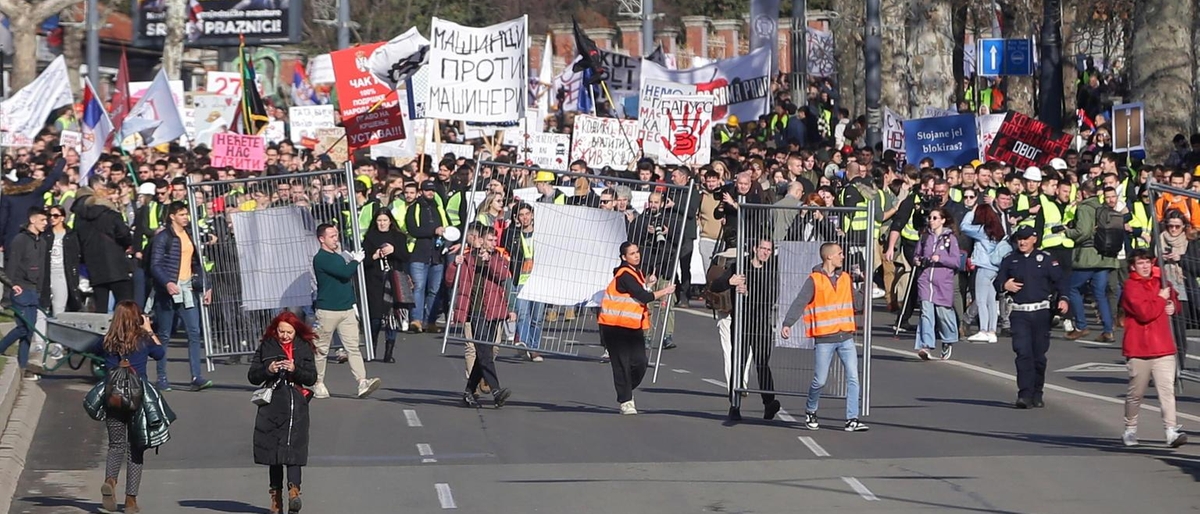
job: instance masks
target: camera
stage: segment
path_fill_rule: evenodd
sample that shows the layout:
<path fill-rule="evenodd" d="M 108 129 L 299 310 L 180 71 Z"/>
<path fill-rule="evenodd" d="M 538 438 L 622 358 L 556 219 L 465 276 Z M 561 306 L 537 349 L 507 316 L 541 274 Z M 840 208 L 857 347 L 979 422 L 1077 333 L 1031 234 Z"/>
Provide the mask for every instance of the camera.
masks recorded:
<path fill-rule="evenodd" d="M 655 241 L 658 243 L 663 244 L 667 242 L 666 233 L 666 227 L 662 226 L 656 227 L 654 232 L 655 236 Z"/>

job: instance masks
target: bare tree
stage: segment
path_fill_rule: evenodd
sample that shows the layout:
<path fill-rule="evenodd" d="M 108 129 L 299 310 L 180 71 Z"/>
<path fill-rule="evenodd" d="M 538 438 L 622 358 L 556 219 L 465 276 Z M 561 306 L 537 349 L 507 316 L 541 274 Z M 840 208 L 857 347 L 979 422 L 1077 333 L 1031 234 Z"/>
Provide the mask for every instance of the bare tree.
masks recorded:
<path fill-rule="evenodd" d="M 69 8 L 60 13 L 60 18 L 63 22 L 63 43 L 62 50 L 73 95 L 77 98 L 81 97 L 82 83 L 79 68 L 84 62 L 84 40 L 87 34 L 86 23 L 79 20 L 87 20 L 83 5 L 81 4 Z"/>
<path fill-rule="evenodd" d="M 912 0 L 911 13 L 907 45 L 913 78 L 913 82 L 908 95 L 910 108 L 914 111 L 927 107 L 945 108 L 953 104 L 954 89 L 953 54 L 954 44 L 952 36 L 951 18 L 953 11 L 950 0 Z"/>
<path fill-rule="evenodd" d="M 913 116 L 908 95 L 912 85 L 912 71 L 909 60 L 908 37 L 906 30 L 908 24 L 909 0 L 881 0 L 881 17 L 882 39 L 881 59 L 882 63 L 881 78 L 882 78 L 881 105 L 891 109 L 905 119 Z"/>
<path fill-rule="evenodd" d="M 1147 115 L 1145 119 L 1147 156 L 1153 159 L 1164 159 L 1171 150 L 1171 137 L 1178 132 L 1187 132 L 1192 122 L 1195 87 L 1195 72 L 1193 31 L 1196 17 L 1195 2 L 1181 2 L 1177 0 L 1142 0 L 1134 12 L 1132 37 L 1129 48 L 1130 89 L 1133 99 L 1144 102 Z"/>
<path fill-rule="evenodd" d="M 182 56 L 184 48 L 185 24 L 187 17 L 185 12 L 187 1 L 183 0 L 167 0 L 166 33 L 163 44 L 162 68 L 166 73 L 168 79 L 175 80 L 180 78 L 182 65 Z"/>
<path fill-rule="evenodd" d="M 1005 38 L 1032 38 L 1036 32 L 1035 24 L 1040 18 L 1042 7 L 1042 0 L 1000 0 L 1000 4 L 1004 18 L 1003 29 Z M 1010 76 L 1004 78 L 1007 88 L 1006 98 L 1009 110 L 1021 112 L 1025 114 L 1032 115 L 1035 111 L 1034 107 L 1035 99 L 1034 90 L 1035 78 Z"/>
<path fill-rule="evenodd" d="M 12 81 L 11 86 L 14 90 L 24 86 L 33 80 L 37 74 L 36 48 L 37 48 L 36 32 L 42 21 L 51 16 L 76 3 L 79 0 L 0 0 L 0 12 L 9 18 L 9 28 L 12 33 L 13 45 Z"/>
<path fill-rule="evenodd" d="M 838 0 L 834 5 L 834 9 L 839 15 L 833 26 L 837 83 L 840 102 L 840 106 L 846 108 L 854 115 L 866 112 L 865 97 L 865 81 L 863 33 L 865 10 L 862 0 Z"/>

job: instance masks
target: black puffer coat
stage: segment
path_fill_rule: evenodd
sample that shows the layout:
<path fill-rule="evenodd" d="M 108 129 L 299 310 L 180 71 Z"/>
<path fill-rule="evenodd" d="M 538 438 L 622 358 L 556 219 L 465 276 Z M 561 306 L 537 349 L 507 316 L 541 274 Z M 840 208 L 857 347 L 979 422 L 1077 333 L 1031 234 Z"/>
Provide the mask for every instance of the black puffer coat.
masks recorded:
<path fill-rule="evenodd" d="M 312 387 L 318 378 L 311 344 L 298 339 L 293 343 L 296 368 L 292 373 L 283 372 L 277 377 L 269 373 L 268 364 L 273 360 L 287 358 L 281 344 L 272 338 L 262 343 L 253 358 L 248 373 L 248 381 L 257 387 L 280 378 L 269 405 L 258 407 L 253 439 L 254 463 L 262 465 L 307 465 L 309 430 L 309 403 L 298 386 Z"/>
<path fill-rule="evenodd" d="M 88 188 L 81 188 L 72 207 L 75 217 L 74 229 L 78 236 L 84 263 L 87 267 L 90 282 L 94 285 L 108 284 L 131 279 L 134 264 L 128 252 L 133 241 L 131 231 L 116 206 L 106 199 L 97 198 Z"/>

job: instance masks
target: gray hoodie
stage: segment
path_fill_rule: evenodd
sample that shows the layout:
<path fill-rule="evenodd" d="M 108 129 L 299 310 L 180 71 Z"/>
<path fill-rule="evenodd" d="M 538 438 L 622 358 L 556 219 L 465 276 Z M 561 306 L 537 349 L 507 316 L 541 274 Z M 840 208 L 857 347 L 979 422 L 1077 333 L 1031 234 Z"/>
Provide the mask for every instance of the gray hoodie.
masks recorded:
<path fill-rule="evenodd" d="M 803 284 L 797 296 L 788 309 L 782 325 L 788 327 L 795 325 L 801 318 L 805 310 L 812 302 L 815 295 L 815 286 L 811 274 Z M 815 344 L 823 344 L 840 343 L 855 336 L 854 332 L 839 332 L 831 335 L 814 338 Z M 852 294 L 855 313 L 862 312 L 864 305 L 864 296 L 862 288 L 855 288 Z M 843 278 L 850 279 L 840 267 L 831 274 L 827 276 L 835 289 L 839 280 Z M 819 265 L 814 267 L 813 272 L 825 273 L 823 267 Z"/>

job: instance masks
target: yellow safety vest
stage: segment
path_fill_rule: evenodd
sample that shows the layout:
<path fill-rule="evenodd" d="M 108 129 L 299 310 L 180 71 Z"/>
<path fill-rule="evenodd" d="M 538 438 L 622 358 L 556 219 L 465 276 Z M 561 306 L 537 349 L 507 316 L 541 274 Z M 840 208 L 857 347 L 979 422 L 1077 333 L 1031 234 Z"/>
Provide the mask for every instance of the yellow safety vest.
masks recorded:
<path fill-rule="evenodd" d="M 1028 212 L 1031 202 L 1029 195 L 1025 193 L 1023 193 L 1018 196 L 1016 205 L 1018 212 Z M 1036 222 L 1035 216 L 1027 214 L 1026 218 L 1020 222 L 1017 226 L 1025 226 L 1034 227 Z"/>
<path fill-rule="evenodd" d="M 909 218 L 901 231 L 901 238 L 915 242 L 920 240 L 920 235 L 913 225 L 913 220 L 916 211 L 915 206 L 921 203 L 921 198 L 919 194 L 913 193 L 914 208 L 910 214 Z"/>
<path fill-rule="evenodd" d="M 518 278 L 518 285 L 521 286 L 525 284 L 529 278 L 533 267 L 533 247 L 531 239 L 532 235 L 527 238 L 523 230 L 518 236 L 521 242 L 523 260 L 521 269 Z"/>
<path fill-rule="evenodd" d="M 948 193 L 950 200 L 961 203 L 963 198 L 963 193 L 962 189 L 955 187 L 957 188 L 951 188 Z"/>
<path fill-rule="evenodd" d="M 1069 248 L 1074 248 L 1074 241 L 1066 237 L 1064 232 L 1054 232 L 1052 228 L 1069 223 L 1073 219 L 1075 211 L 1075 205 L 1068 205 L 1065 213 L 1060 211 L 1056 203 L 1046 195 L 1040 196 L 1041 213 L 1044 223 L 1041 241 L 1041 249 L 1060 247 Z"/>
<path fill-rule="evenodd" d="M 447 214 L 439 201 L 435 201 L 437 210 L 443 227 L 450 227 Z M 421 215 L 421 207 L 420 203 L 416 203 L 413 207 L 415 208 L 415 218 L 419 226 Z M 416 238 L 410 235 L 408 238 L 407 245 L 409 252 L 413 251 L 415 247 Z M 411 231 L 407 230 L 406 221 L 402 223 L 406 227 L 405 232 L 411 234 Z"/>
<path fill-rule="evenodd" d="M 1148 208 L 1145 203 L 1138 201 L 1133 204 L 1132 209 L 1132 218 L 1129 225 L 1134 228 L 1140 228 L 1144 232 L 1148 232 L 1152 230 L 1151 218 L 1148 213 Z M 1148 248 L 1150 244 L 1140 238 L 1132 238 L 1132 247 L 1136 249 L 1141 248 Z"/>
<path fill-rule="evenodd" d="M 862 232 L 867 230 L 869 213 L 866 211 L 867 201 L 861 190 L 859 190 L 861 199 L 853 207 L 861 209 L 853 213 L 853 216 L 842 216 L 843 231 L 849 232 L 854 231 Z M 845 207 L 845 188 L 838 202 Z M 857 187 L 852 185 L 851 187 Z"/>
<path fill-rule="evenodd" d="M 461 223 L 462 209 L 463 200 L 465 196 L 465 192 L 461 191 L 456 191 L 450 195 L 446 203 L 446 210 L 448 218 L 450 222 L 450 226 L 458 227 Z"/>

